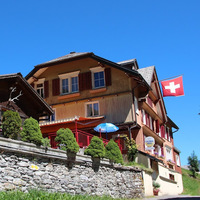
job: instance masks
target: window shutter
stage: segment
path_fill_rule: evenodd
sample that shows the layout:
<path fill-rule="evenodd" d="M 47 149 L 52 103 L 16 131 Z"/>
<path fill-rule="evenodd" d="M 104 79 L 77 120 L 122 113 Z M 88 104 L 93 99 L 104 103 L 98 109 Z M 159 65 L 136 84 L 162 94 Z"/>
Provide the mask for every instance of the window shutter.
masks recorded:
<path fill-rule="evenodd" d="M 112 84 L 111 79 L 111 68 L 105 68 L 105 80 L 106 86 L 110 86 Z"/>
<path fill-rule="evenodd" d="M 160 128 L 159 122 L 160 121 L 156 120 L 156 133 L 159 133 L 159 126 Z"/>
<path fill-rule="evenodd" d="M 91 72 L 86 72 L 84 73 L 80 73 L 79 76 L 79 90 L 81 91 L 85 90 L 89 90 L 92 89 L 92 83 L 91 76 Z"/>
<path fill-rule="evenodd" d="M 45 81 L 44 84 L 44 96 L 45 98 L 49 97 L 49 81 Z"/>
<path fill-rule="evenodd" d="M 80 73 L 78 77 L 79 79 L 79 91 L 83 91 L 84 89 L 84 84 L 83 77 L 83 73 Z"/>
<path fill-rule="evenodd" d="M 91 72 L 86 72 L 86 82 L 85 80 L 86 84 L 86 90 L 91 90 L 92 88 L 92 81 Z"/>
<path fill-rule="evenodd" d="M 164 138 L 165 138 L 165 128 L 162 124 L 161 129 L 161 137 Z"/>
<path fill-rule="evenodd" d="M 149 128 L 150 126 L 149 116 L 148 113 L 145 113 L 146 119 L 146 124 Z"/>
<path fill-rule="evenodd" d="M 52 95 L 55 96 L 59 95 L 60 93 L 60 80 L 58 77 L 57 79 L 53 79 L 52 82 Z"/>

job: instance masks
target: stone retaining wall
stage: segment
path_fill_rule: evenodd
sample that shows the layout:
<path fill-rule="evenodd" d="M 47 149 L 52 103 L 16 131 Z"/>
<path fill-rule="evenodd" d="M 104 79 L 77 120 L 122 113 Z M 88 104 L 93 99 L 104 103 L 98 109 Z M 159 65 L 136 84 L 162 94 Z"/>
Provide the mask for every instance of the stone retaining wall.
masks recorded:
<path fill-rule="evenodd" d="M 43 189 L 54 192 L 56 191 L 61 192 L 66 192 L 72 194 L 85 194 L 102 196 L 103 195 L 108 195 L 113 197 L 142 198 L 144 195 L 144 190 L 141 170 L 131 167 L 126 167 L 118 165 L 110 165 L 107 159 L 102 159 L 100 165 L 94 168 L 94 166 L 89 156 L 82 155 L 81 150 L 76 157 L 76 161 L 74 163 L 69 161 L 65 152 L 57 149 L 48 149 L 47 151 L 43 148 L 37 147 L 33 144 L 26 143 L 3 138 L 0 138 L 0 190 L 6 190 L 19 189 L 25 192 L 26 191 L 31 188 Z"/>

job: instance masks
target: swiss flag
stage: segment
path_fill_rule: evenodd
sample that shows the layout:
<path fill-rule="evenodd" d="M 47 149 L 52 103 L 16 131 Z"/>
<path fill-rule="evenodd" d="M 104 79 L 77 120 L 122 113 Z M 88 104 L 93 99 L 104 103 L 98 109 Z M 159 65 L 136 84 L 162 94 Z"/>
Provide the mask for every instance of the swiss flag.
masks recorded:
<path fill-rule="evenodd" d="M 179 77 L 174 79 L 173 79 L 165 81 L 161 81 L 162 89 L 163 93 L 163 97 L 168 96 L 182 96 L 184 95 L 183 84 L 182 76 Z"/>

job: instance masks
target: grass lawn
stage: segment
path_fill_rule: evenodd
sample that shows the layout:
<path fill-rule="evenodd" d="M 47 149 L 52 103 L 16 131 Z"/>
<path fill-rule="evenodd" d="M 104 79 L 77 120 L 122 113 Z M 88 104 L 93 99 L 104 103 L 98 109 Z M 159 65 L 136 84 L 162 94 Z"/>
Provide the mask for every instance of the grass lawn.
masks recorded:
<path fill-rule="evenodd" d="M 59 193 L 51 193 L 43 191 L 36 190 L 32 190 L 28 193 L 26 193 L 19 191 L 14 191 L 0 192 L 0 200 L 123 200 L 121 199 L 114 199 L 110 197 L 107 196 L 103 197 L 94 196 L 80 195 L 75 195 L 75 196 L 67 194 Z M 122 199 L 125 200 L 127 199 Z"/>
<path fill-rule="evenodd" d="M 184 189 L 183 194 L 194 195 L 192 196 L 196 195 L 200 195 L 200 175 L 198 175 L 196 179 L 191 176 L 191 172 L 189 170 L 183 169 L 182 170 L 183 185 Z"/>

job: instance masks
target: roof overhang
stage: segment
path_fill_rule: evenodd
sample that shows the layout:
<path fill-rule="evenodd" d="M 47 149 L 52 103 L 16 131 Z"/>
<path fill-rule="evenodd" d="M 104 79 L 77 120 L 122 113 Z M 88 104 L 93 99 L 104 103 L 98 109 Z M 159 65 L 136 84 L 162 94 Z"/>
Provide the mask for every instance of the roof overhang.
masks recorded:
<path fill-rule="evenodd" d="M 0 102 L 5 102 L 9 100 L 10 95 L 11 91 L 10 88 L 16 88 L 16 91 L 12 94 L 12 98 L 15 97 L 20 94 L 21 91 L 22 95 L 17 99 L 19 100 L 15 100 L 15 104 L 28 116 L 32 116 L 34 118 L 38 120 L 40 118 L 39 117 L 47 115 L 52 115 L 53 111 L 51 108 L 44 100 L 32 87 L 22 76 L 21 73 L 15 73 L 17 74 L 0 75 Z"/>
<path fill-rule="evenodd" d="M 49 67 L 64 63 L 82 59 L 87 58 L 91 58 L 101 63 L 101 64 L 105 64 L 120 70 L 125 72 L 126 73 L 131 77 L 133 77 L 142 84 L 149 90 L 151 89 L 151 88 L 146 81 L 142 76 L 142 75 L 135 70 L 127 69 L 129 68 L 124 67 L 124 64 L 119 64 L 103 58 L 98 56 L 91 52 L 87 52 L 89 53 L 72 53 L 62 57 L 46 62 L 35 66 L 33 70 L 25 77 L 30 83 L 32 78 L 33 79 L 38 76 L 35 76 L 40 74 Z"/>

